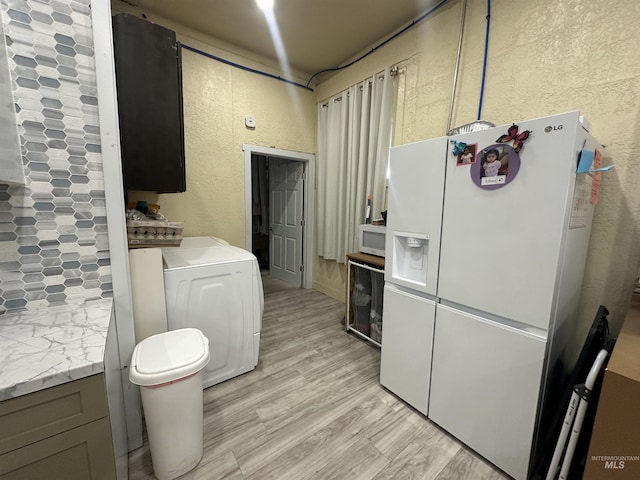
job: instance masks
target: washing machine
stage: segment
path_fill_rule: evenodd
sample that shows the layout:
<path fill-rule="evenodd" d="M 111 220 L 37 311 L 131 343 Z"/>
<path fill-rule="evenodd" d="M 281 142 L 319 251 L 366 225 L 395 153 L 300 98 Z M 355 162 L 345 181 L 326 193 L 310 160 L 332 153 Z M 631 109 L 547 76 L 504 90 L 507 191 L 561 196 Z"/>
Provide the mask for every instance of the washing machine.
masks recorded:
<path fill-rule="evenodd" d="M 258 361 L 264 299 L 263 288 L 258 264 L 254 255 L 243 249 L 229 245 L 226 241 L 213 237 L 192 237 L 183 239 L 180 247 L 170 247 L 162 248 L 167 325 L 169 330 L 191 327 L 201 330 L 209 340 L 210 360 L 203 372 L 203 389 L 255 369 Z"/>

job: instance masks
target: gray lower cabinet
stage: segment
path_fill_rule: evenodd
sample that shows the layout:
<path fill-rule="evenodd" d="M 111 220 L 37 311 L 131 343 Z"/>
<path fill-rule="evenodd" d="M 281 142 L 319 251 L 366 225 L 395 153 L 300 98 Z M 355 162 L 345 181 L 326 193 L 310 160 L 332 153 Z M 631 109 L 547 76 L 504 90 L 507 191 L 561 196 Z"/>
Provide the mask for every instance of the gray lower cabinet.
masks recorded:
<path fill-rule="evenodd" d="M 0 402 L 0 480 L 76 479 L 115 479 L 115 464 L 103 373 L 16 398 Z"/>

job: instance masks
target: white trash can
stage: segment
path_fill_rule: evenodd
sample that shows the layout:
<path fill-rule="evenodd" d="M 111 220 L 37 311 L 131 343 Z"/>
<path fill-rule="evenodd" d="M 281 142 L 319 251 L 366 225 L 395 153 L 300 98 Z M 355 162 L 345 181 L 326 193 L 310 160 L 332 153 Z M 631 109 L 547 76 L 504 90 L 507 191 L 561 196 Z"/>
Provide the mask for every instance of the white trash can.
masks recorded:
<path fill-rule="evenodd" d="M 135 347 L 132 357 L 129 377 L 131 382 L 140 386 L 144 414 L 155 477 L 161 480 L 172 480 L 193 469 L 201 460 L 203 453 L 203 389 L 202 370 L 210 360 L 208 340 L 199 329 L 185 328 L 151 336 L 143 340 Z"/>

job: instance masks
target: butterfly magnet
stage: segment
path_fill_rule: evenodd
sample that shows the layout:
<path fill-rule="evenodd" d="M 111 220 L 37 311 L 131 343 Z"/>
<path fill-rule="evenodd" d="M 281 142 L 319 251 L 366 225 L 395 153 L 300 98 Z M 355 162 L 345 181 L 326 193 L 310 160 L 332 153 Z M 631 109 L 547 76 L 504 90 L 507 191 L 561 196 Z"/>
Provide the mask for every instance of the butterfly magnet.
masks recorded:
<path fill-rule="evenodd" d="M 507 143 L 513 140 L 513 150 L 518 154 L 524 145 L 524 141 L 529 138 L 531 132 L 530 130 L 526 130 L 518 134 L 518 125 L 514 124 L 508 128 L 507 134 L 499 137 L 495 142 L 502 143 Z"/>

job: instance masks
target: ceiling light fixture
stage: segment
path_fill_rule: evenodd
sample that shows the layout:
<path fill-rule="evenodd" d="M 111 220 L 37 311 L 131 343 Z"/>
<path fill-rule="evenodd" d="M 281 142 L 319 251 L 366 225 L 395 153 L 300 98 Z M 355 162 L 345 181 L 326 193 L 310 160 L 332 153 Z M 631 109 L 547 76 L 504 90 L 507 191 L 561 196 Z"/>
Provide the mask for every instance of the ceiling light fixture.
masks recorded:
<path fill-rule="evenodd" d="M 274 1 L 275 0 L 256 0 L 256 2 L 259 8 L 263 11 L 269 11 L 273 9 Z"/>

